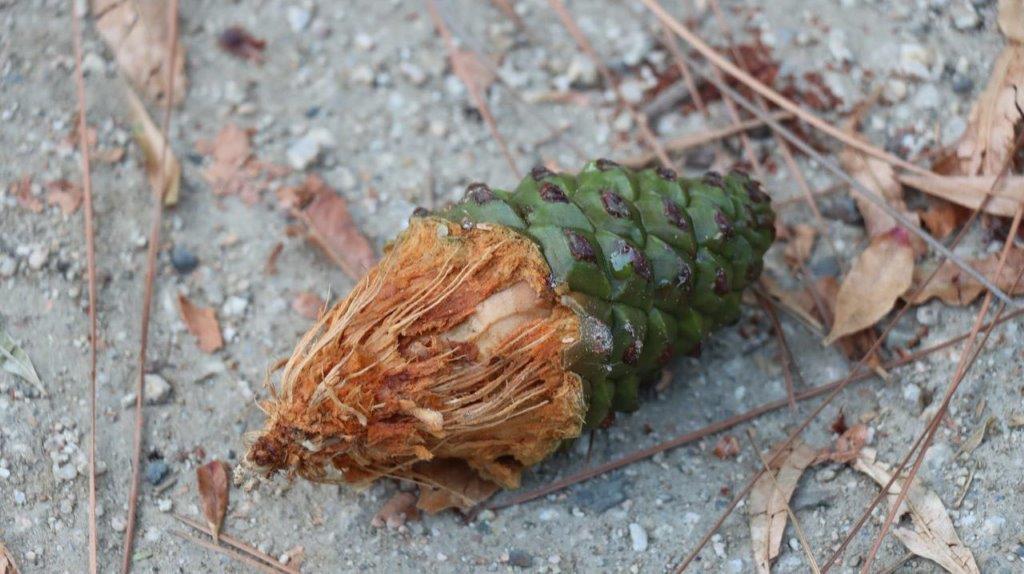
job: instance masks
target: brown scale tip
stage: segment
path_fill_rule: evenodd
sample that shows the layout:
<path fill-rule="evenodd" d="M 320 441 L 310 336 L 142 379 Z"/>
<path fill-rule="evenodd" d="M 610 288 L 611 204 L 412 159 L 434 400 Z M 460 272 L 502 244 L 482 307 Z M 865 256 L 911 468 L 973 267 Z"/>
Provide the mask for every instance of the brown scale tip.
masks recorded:
<path fill-rule="evenodd" d="M 618 194 L 611 190 L 603 190 L 601 193 L 601 198 L 605 211 L 611 216 L 622 219 L 630 217 L 630 211 L 624 199 Z"/>
<path fill-rule="evenodd" d="M 675 170 L 661 166 L 660 166 L 655 169 L 657 175 L 663 179 L 670 181 L 675 181 L 678 177 L 677 173 Z"/>
<path fill-rule="evenodd" d="M 702 177 L 702 181 L 706 184 L 718 187 L 722 186 L 724 182 L 722 176 L 719 172 L 715 171 L 707 171 Z"/>
<path fill-rule="evenodd" d="M 538 191 L 541 198 L 547 202 L 552 203 L 569 203 L 569 199 L 563 190 L 559 186 L 549 182 L 545 182 L 540 187 Z"/>
<path fill-rule="evenodd" d="M 539 181 L 547 177 L 555 175 L 551 170 L 546 167 L 542 165 L 537 165 L 530 170 L 530 175 L 535 181 Z"/>
<path fill-rule="evenodd" d="M 620 167 L 618 163 L 612 160 L 604 158 L 602 158 L 595 161 L 595 165 L 599 171 L 606 171 Z"/>
<path fill-rule="evenodd" d="M 287 464 L 287 448 L 279 433 L 267 432 L 260 435 L 250 447 L 246 457 L 249 462 L 264 471 L 271 472 L 285 468 Z"/>
<path fill-rule="evenodd" d="M 477 204 L 484 204 L 494 200 L 494 195 L 489 186 L 484 183 L 477 182 L 469 185 L 466 190 L 466 197 Z"/>

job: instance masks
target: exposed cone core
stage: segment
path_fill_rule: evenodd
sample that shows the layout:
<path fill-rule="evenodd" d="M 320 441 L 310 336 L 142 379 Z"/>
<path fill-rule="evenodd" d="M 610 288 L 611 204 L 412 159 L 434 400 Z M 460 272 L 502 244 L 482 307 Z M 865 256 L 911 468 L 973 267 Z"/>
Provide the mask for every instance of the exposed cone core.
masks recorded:
<path fill-rule="evenodd" d="M 269 416 L 268 425 L 251 446 L 247 459 L 262 471 L 287 470 L 317 482 L 366 483 L 382 476 L 402 477 L 446 490 L 457 498 L 465 488 L 466 467 L 485 480 L 503 487 L 517 487 L 521 470 L 547 457 L 563 440 L 580 434 L 585 406 L 581 378 L 564 367 L 563 352 L 580 338 L 578 316 L 559 302 L 557 292 L 548 284 L 550 270 L 535 242 L 502 226 L 475 225 L 469 229 L 438 218 L 414 218 L 375 268 L 304 337 L 282 371 L 280 387 L 263 406 Z"/>
<path fill-rule="evenodd" d="M 600 159 L 573 175 L 535 168 L 512 192 L 471 184 L 464 200 L 435 214 L 419 213 L 368 275 L 305 336 L 282 370 L 280 387 L 264 405 L 270 419 L 249 450 L 247 461 L 265 473 L 281 469 L 315 481 L 363 484 L 382 476 L 407 478 L 432 487 L 420 503 L 429 510 L 474 504 L 500 487 L 517 487 L 522 470 L 550 455 L 564 440 L 578 436 L 582 429 L 609 425 L 616 411 L 636 410 L 639 390 L 674 355 L 697 352 L 710 331 L 738 320 L 742 291 L 761 274 L 763 255 L 774 239 L 774 218 L 769 199 L 758 183 L 739 171 L 686 180 L 665 169 L 633 171 Z"/>

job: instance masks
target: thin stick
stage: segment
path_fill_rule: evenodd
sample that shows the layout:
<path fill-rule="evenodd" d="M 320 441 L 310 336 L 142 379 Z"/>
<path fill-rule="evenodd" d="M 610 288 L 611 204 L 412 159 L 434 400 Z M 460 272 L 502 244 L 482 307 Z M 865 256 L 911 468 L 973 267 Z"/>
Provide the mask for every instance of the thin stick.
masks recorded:
<path fill-rule="evenodd" d="M 223 532 L 219 532 L 219 541 L 227 543 L 228 545 L 249 555 L 254 558 L 265 562 L 274 569 L 287 574 L 300 574 L 298 569 L 282 564 L 271 556 L 267 555 L 251 545 Z M 213 537 L 213 533 L 207 526 L 195 520 L 175 513 L 172 517 L 189 526 Z"/>
<path fill-rule="evenodd" d="M 663 24 L 663 40 L 667 48 L 673 57 L 678 68 L 685 85 L 698 109 L 706 119 L 710 119 L 710 114 L 702 96 L 700 94 L 688 65 L 682 56 L 677 40 L 672 34 L 670 29 Z"/>
<path fill-rule="evenodd" d="M 667 152 L 678 152 L 705 145 L 735 135 L 744 131 L 760 127 L 766 125 L 763 120 L 755 118 L 725 127 L 694 133 L 690 133 L 665 140 L 663 146 Z M 658 157 L 652 152 L 646 152 L 620 160 L 619 163 L 627 167 L 641 168 L 653 162 Z M 785 112 L 777 112 L 771 116 L 779 120 L 784 120 L 792 118 L 792 114 Z"/>
<path fill-rule="evenodd" d="M 794 361 L 779 318 L 771 299 L 755 288 L 754 293 L 769 317 L 779 343 L 779 349 L 783 370 L 784 378 L 786 386 L 787 398 L 791 412 L 796 410 L 795 386 L 793 375 L 793 370 Z"/>
<path fill-rule="evenodd" d="M 820 574 L 820 569 L 804 531 L 799 521 L 788 500 L 785 503 L 785 509 L 792 522 L 802 549 L 808 561 L 809 566 L 814 574 Z M 762 463 L 764 472 L 769 476 L 775 490 L 782 491 L 777 479 L 776 474 L 770 470 L 768 461 L 759 447 L 756 442 L 754 434 L 752 429 L 748 428 L 747 435 L 753 449 Z"/>
<path fill-rule="evenodd" d="M 133 440 L 132 474 L 130 487 L 128 516 L 123 545 L 122 573 L 127 574 L 131 571 L 140 479 L 143 430 L 144 426 L 144 378 L 146 370 L 150 315 L 164 205 L 164 194 L 167 188 L 165 165 L 170 144 L 167 138 L 173 105 L 173 93 L 175 78 L 175 67 L 172 62 L 178 46 L 178 0 L 170 0 L 167 13 L 169 34 L 167 45 L 167 92 L 165 99 L 165 111 L 161 128 L 161 134 L 164 140 L 159 163 L 161 178 L 159 190 L 154 199 L 147 255 L 147 264 L 141 313 L 140 343 L 138 358 L 138 377 L 136 383 L 135 422 Z"/>
<path fill-rule="evenodd" d="M 503 155 L 517 179 L 522 177 L 515 160 L 507 143 L 501 134 L 496 121 L 489 107 L 485 93 L 469 78 L 461 77 L 460 68 L 455 62 L 457 51 L 453 36 L 438 11 L 436 0 L 427 0 L 428 10 L 436 28 L 441 36 L 454 70 L 466 86 L 467 91 L 471 99 L 483 118 L 492 136 L 498 144 Z M 478 57 L 482 59 L 487 59 L 481 52 Z"/>
<path fill-rule="evenodd" d="M 874 204 L 895 220 L 905 229 L 921 238 L 926 244 L 979 282 L 995 296 L 1015 308 L 1020 306 L 991 280 L 971 266 L 961 257 L 890 205 L 885 199 L 849 175 L 831 159 L 826 158 L 811 146 L 798 137 L 791 131 L 764 113 L 743 96 L 725 84 L 710 76 L 690 61 L 691 66 L 722 92 L 726 94 L 757 117 L 761 119 L 795 147 L 817 161 L 819 165 L 849 185 L 854 192 Z M 991 197 L 991 192 L 986 190 L 986 198 L 979 209 L 985 206 Z M 648 3 L 653 0 L 641 0 Z"/>
<path fill-rule="evenodd" d="M 97 341 L 98 333 L 96 307 L 97 303 L 94 217 L 89 144 L 87 131 L 86 104 L 86 94 L 82 61 L 82 40 L 81 19 L 76 3 L 72 0 L 71 5 L 75 63 L 75 79 L 79 118 L 78 127 L 82 177 L 84 230 L 87 253 L 87 272 L 89 315 L 90 360 L 89 383 L 89 402 L 90 422 L 88 459 L 89 473 L 88 515 L 89 525 L 89 573 L 96 574 L 98 569 L 97 492 L 96 475 L 97 427 Z"/>
<path fill-rule="evenodd" d="M 929 171 L 886 152 L 870 144 L 851 137 L 767 86 L 731 62 L 667 12 L 657 0 L 641 0 L 654 14 L 657 18 L 688 43 L 710 62 L 715 68 L 720 69 L 785 110 L 789 111 L 821 131 L 857 150 L 912 172 L 924 175 L 929 174 Z"/>
<path fill-rule="evenodd" d="M 556 13 L 563 25 L 581 49 L 595 64 L 607 85 L 613 89 L 617 99 L 627 111 L 640 130 L 641 136 L 653 150 L 664 167 L 669 168 L 672 164 L 664 148 L 650 128 L 646 117 L 642 116 L 633 105 L 626 101 L 616 78 L 606 64 L 598 55 L 561 0 L 548 0 L 548 3 Z"/>
<path fill-rule="evenodd" d="M 185 540 L 189 541 L 213 551 L 224 555 L 234 560 L 252 567 L 262 572 L 272 574 L 276 574 L 277 571 L 263 563 L 243 554 L 231 550 L 195 536 L 188 533 L 176 530 L 170 530 L 171 533 Z"/>
<path fill-rule="evenodd" d="M 638 450 L 593 468 L 585 469 L 536 489 L 517 494 L 509 499 L 488 504 L 487 508 L 494 510 L 525 503 L 583 482 L 658 454 L 701 439 L 757 418 L 762 415 L 788 406 L 788 400 L 784 398 L 769 402 L 746 412 L 727 418 L 644 449 Z M 845 382 L 857 382 L 876 376 L 872 371 L 861 370 L 829 383 L 809 388 L 795 394 L 798 402 L 817 397 L 832 391 Z M 894 369 L 917 361 L 924 357 L 956 344 L 967 337 L 969 333 L 964 333 L 948 340 L 900 358 L 894 359 L 882 365 L 887 369 Z M 1024 315 L 1024 309 L 1019 309 L 994 322 L 998 325 Z"/>

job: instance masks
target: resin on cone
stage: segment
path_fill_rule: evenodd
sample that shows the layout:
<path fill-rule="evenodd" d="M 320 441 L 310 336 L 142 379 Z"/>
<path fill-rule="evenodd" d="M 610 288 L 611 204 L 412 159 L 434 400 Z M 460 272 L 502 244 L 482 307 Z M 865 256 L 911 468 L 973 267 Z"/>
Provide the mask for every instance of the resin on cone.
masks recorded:
<path fill-rule="evenodd" d="M 281 471 L 319 482 L 366 484 L 381 476 L 408 479 L 424 485 L 420 505 L 428 510 L 473 505 L 499 488 L 518 487 L 522 472 L 586 429 L 610 424 L 615 412 L 638 408 L 638 391 L 675 355 L 696 353 L 709 331 L 738 320 L 742 290 L 761 273 L 763 255 L 774 239 L 774 214 L 760 185 L 742 173 L 709 173 L 700 179 L 684 179 L 665 169 L 633 171 L 600 159 L 576 174 L 557 174 L 538 167 L 512 193 L 473 183 L 463 201 L 437 213 L 418 212 L 386 251 L 385 257 L 305 335 L 282 370 L 280 383 L 262 405 L 268 416 L 266 427 L 253 438 L 245 462 L 263 475 Z"/>

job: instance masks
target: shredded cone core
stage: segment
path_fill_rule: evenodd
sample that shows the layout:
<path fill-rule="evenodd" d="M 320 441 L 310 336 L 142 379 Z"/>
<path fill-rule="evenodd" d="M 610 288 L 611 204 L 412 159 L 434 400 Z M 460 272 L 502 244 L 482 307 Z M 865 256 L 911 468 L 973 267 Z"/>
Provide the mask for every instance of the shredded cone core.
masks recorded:
<path fill-rule="evenodd" d="M 262 406 L 269 416 L 266 428 L 253 441 L 246 460 L 265 473 L 281 469 L 314 481 L 364 484 L 382 476 L 400 477 L 434 487 L 441 493 L 437 507 L 470 505 L 499 487 L 518 487 L 521 471 L 548 456 L 563 440 L 580 435 L 585 408 L 581 378 L 565 368 L 564 351 L 579 339 L 579 320 L 549 284 L 551 270 L 535 243 L 507 228 L 482 224 L 466 228 L 438 218 L 413 218 L 379 265 L 370 270 L 349 295 L 326 314 L 301 341 L 283 369 L 279 386 Z"/>

